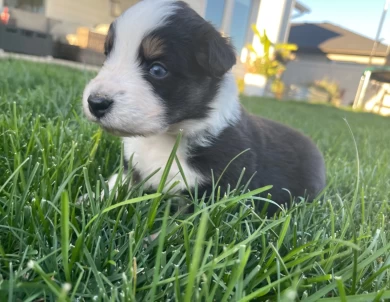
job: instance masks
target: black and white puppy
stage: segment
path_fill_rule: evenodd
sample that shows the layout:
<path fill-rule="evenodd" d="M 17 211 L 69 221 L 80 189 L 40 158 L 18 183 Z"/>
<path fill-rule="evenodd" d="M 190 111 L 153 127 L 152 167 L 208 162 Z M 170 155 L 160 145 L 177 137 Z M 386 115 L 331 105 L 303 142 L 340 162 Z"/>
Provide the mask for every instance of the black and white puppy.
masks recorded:
<path fill-rule="evenodd" d="M 146 184 L 152 189 L 156 189 L 179 131 L 183 130 L 183 137 L 177 155 L 182 166 L 189 186 L 193 189 L 197 184 L 201 194 L 212 191 L 212 171 L 216 180 L 231 160 L 244 150 L 249 149 L 232 163 L 220 182 L 222 191 L 229 185 L 234 188 L 242 171 L 246 168 L 244 184 L 255 174 L 250 184 L 251 190 L 273 184 L 272 199 L 280 204 L 289 203 L 291 195 L 296 197 L 307 196 L 314 198 L 325 186 L 325 171 L 323 157 L 312 141 L 302 134 L 281 124 L 265 119 L 249 115 L 240 104 L 235 80 L 231 71 L 236 62 L 236 54 L 228 39 L 223 36 L 184 2 L 172 0 L 143 0 L 129 9 L 111 25 L 105 47 L 107 58 L 99 73 L 84 89 L 83 108 L 88 119 L 97 123 L 110 133 L 123 137 L 126 161 L 132 157 L 134 170 L 137 179 L 145 179 L 155 171 L 161 168 Z M 175 162 L 168 177 L 172 181 L 180 181 L 179 190 L 187 191 L 179 170 Z M 276 209 L 271 206 L 269 213 Z"/>

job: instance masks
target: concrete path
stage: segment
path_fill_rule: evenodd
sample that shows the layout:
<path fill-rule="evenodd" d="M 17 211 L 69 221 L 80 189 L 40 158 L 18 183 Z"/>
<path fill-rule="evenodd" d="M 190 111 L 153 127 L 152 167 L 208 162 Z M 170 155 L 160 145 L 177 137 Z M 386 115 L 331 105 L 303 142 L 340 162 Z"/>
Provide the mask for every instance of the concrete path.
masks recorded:
<path fill-rule="evenodd" d="M 100 67 L 92 65 L 89 65 L 81 63 L 64 60 L 58 59 L 56 59 L 52 57 L 41 57 L 29 55 L 20 54 L 5 52 L 4 51 L 0 49 L 0 59 L 16 59 L 48 64 L 54 64 L 73 68 L 81 70 L 94 71 L 96 72 L 99 71 Z"/>

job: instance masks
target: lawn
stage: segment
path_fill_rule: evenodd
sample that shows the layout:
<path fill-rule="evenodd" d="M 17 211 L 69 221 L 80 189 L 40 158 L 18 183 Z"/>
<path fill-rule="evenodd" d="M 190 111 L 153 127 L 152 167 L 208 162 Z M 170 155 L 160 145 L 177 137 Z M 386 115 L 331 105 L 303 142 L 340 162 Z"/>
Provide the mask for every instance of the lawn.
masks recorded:
<path fill-rule="evenodd" d="M 118 195 L 108 193 L 102 201 L 94 199 L 94 192 L 107 191 L 104 181 L 121 165 L 121 140 L 100 131 L 98 127 L 86 121 L 81 112 L 81 95 L 84 85 L 93 74 L 62 67 L 15 61 L 0 60 L 0 301 L 326 301 L 390 301 L 390 119 L 363 113 L 355 113 L 321 105 L 243 97 L 243 103 L 250 111 L 296 127 L 313 138 L 325 155 L 329 186 L 319 200 L 312 204 L 301 204 L 275 217 L 267 218 L 253 211 L 250 202 L 263 202 L 256 195 L 264 188 L 251 192 L 233 191 L 226 196 L 214 195 L 210 201 L 194 196 L 195 213 L 185 216 L 169 215 L 170 198 L 159 193 L 147 195 L 141 185 L 132 188 L 129 192 L 120 187 Z M 161 230 L 159 238 L 151 243 L 144 242 L 144 237 Z M 88 194 L 88 199 L 81 203 L 76 200 L 83 194 Z"/>

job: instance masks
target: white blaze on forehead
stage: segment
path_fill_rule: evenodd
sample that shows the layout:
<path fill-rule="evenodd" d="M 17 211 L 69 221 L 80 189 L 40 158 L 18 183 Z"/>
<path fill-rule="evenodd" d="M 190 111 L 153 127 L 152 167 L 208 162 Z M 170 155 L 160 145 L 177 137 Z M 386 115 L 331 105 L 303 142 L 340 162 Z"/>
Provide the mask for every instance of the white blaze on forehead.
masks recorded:
<path fill-rule="evenodd" d="M 138 56 L 138 52 L 142 41 L 148 33 L 164 25 L 167 20 L 175 11 L 177 5 L 175 0 L 143 0 L 138 3 L 129 9 L 115 21 L 114 51 L 107 61 L 108 65 L 112 61 L 122 61 L 124 57 L 128 59 L 130 58 L 136 61 Z"/>

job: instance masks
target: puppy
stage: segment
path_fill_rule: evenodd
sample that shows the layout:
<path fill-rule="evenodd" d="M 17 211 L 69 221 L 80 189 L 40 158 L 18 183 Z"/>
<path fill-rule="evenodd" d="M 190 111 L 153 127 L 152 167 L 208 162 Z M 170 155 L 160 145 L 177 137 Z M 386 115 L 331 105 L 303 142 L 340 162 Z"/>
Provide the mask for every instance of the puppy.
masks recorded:
<path fill-rule="evenodd" d="M 83 99 L 83 108 L 87 118 L 112 134 L 123 137 L 126 165 L 132 157 L 135 179 L 144 180 L 155 171 L 161 169 L 145 183 L 150 189 L 157 189 L 165 166 L 172 150 L 178 133 L 182 131 L 183 137 L 177 152 L 177 156 L 182 167 L 189 187 L 193 189 L 197 186 L 200 194 L 212 192 L 212 174 L 217 180 L 232 159 L 245 150 L 250 149 L 232 162 L 219 183 L 223 192 L 228 186 L 235 187 L 243 168 L 247 169 L 241 183 L 246 183 L 251 179 L 249 188 L 254 189 L 273 184 L 271 191 L 272 200 L 279 204 L 289 203 L 291 196 L 314 198 L 325 186 L 325 170 L 323 156 L 311 140 L 299 132 L 273 121 L 253 116 L 246 112 L 240 104 L 235 80 L 231 71 L 236 62 L 236 54 L 229 40 L 223 36 L 184 2 L 171 0 L 144 0 L 133 6 L 111 24 L 105 45 L 106 61 L 98 74 L 85 88 Z M 177 188 L 182 191 L 188 190 L 174 161 L 168 178 L 171 182 L 180 181 Z M 278 207 L 270 206 L 267 211 L 272 214 Z"/>

